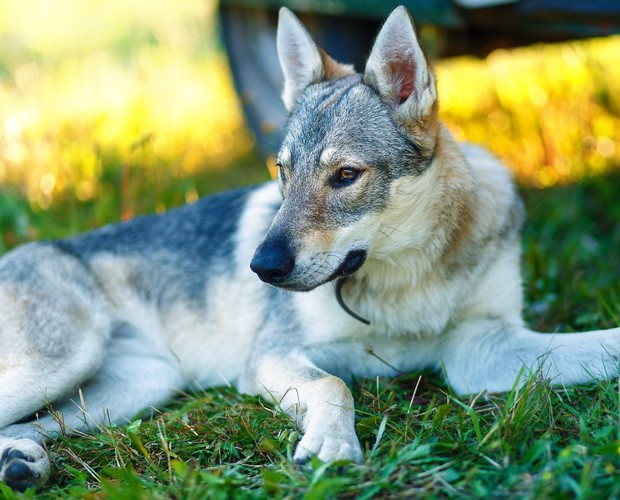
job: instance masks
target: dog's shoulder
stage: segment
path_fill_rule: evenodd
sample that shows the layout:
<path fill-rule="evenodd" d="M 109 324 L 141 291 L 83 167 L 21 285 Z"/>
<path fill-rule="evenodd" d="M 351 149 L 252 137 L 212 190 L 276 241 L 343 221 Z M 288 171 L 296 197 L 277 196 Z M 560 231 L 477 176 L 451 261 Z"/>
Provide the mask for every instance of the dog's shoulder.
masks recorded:
<path fill-rule="evenodd" d="M 277 208 L 274 201 L 260 216 L 260 199 L 265 197 L 262 193 L 270 190 L 270 184 L 227 191 L 203 198 L 193 203 L 158 214 L 138 217 L 128 221 L 108 225 L 96 230 L 47 243 L 61 253 L 74 257 L 93 274 L 114 302 L 123 302 L 127 289 L 148 302 L 155 302 L 162 307 L 183 300 L 199 305 L 203 303 L 209 280 L 217 278 L 235 280 L 240 275 L 249 274 L 248 264 L 251 257 L 251 249 L 257 245 L 268 226 Z M 238 250 L 243 241 L 243 250 Z"/>
<path fill-rule="evenodd" d="M 461 143 L 460 149 L 467 165 L 471 170 L 475 186 L 474 209 L 476 216 L 478 229 L 485 238 L 494 237 L 499 240 L 511 242 L 519 237 L 525 216 L 524 206 L 517 190 L 512 171 L 498 158 L 484 148 L 468 143 Z"/>

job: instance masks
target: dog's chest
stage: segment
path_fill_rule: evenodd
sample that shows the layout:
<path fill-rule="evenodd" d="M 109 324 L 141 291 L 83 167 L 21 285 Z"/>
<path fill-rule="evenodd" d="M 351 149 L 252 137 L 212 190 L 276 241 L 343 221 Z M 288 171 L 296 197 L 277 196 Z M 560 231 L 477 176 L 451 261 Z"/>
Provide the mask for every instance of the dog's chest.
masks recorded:
<path fill-rule="evenodd" d="M 346 311 L 337 301 L 334 287 L 325 286 L 306 294 L 296 294 L 293 302 L 303 333 L 304 342 L 313 345 L 351 340 L 358 342 L 372 342 L 375 338 L 390 339 L 409 339 L 413 340 L 436 336 L 444 330 L 450 319 L 453 307 L 453 298 L 435 296 L 433 301 L 421 293 L 412 293 L 388 296 L 369 296 L 361 300 L 346 295 L 342 297 L 346 307 L 362 318 L 368 320 L 369 324 L 365 324 Z"/>
<path fill-rule="evenodd" d="M 436 364 L 436 344 L 438 340 L 436 335 L 423 335 L 418 329 L 406 330 L 407 319 L 400 315 L 393 323 L 399 326 L 398 330 L 391 330 L 389 326 L 371 324 L 367 325 L 352 317 L 339 306 L 328 286 L 323 289 L 295 297 L 295 307 L 302 326 L 302 343 L 300 347 L 316 365 L 332 374 L 345 378 L 356 376 L 395 375 L 399 373 L 431 367 Z"/>

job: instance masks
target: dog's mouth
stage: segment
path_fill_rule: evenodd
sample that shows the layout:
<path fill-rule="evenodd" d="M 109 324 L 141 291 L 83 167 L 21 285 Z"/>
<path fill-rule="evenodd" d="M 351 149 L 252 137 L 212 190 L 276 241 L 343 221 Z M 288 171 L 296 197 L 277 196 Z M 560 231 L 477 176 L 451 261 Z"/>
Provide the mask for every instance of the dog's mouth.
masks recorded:
<path fill-rule="evenodd" d="M 327 281 L 331 281 L 335 279 L 345 277 L 351 275 L 361 268 L 367 258 L 367 254 L 366 250 L 357 249 L 359 250 L 353 250 L 349 252 L 341 264 Z"/>
<path fill-rule="evenodd" d="M 367 251 L 358 249 L 350 251 L 342 262 L 331 275 L 319 282 L 309 284 L 298 281 L 292 282 L 282 282 L 274 285 L 280 288 L 290 291 L 303 292 L 308 292 L 322 285 L 335 280 L 346 277 L 351 275 L 360 269 L 364 263 L 367 257 Z"/>

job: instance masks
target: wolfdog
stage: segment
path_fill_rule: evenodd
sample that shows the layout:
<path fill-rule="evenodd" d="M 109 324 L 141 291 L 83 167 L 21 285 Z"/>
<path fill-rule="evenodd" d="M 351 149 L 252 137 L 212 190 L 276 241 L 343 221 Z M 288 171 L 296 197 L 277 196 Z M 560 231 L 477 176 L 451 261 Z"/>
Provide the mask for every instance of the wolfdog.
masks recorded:
<path fill-rule="evenodd" d="M 171 399 L 177 391 L 229 383 L 246 393 L 264 395 L 295 418 L 303 433 L 293 458 L 302 464 L 313 455 L 324 461 L 342 459 L 360 462 L 364 456 L 355 432 L 353 398 L 344 380 L 352 376 L 376 376 L 423 369 L 439 370 L 456 393 L 506 392 L 535 369 L 560 385 L 618 376 L 620 328 L 583 334 L 538 334 L 527 329 L 522 319 L 519 234 L 524 212 L 506 167 L 481 148 L 457 144 L 439 118 L 435 76 L 417 40 L 412 20 L 403 6 L 392 12 L 377 36 L 363 74 L 335 61 L 317 46 L 297 18 L 284 7 L 280 12 L 276 44 L 285 79 L 283 100 L 291 119 L 277 158 L 278 182 L 222 193 L 161 215 L 138 218 L 71 238 L 27 244 L 5 255 L 0 262 L 0 478 L 15 490 L 43 486 L 50 473 L 49 460 L 40 442 L 67 430 L 85 431 L 108 421 L 122 423 Z M 61 419 L 42 411 L 49 403 Z"/>

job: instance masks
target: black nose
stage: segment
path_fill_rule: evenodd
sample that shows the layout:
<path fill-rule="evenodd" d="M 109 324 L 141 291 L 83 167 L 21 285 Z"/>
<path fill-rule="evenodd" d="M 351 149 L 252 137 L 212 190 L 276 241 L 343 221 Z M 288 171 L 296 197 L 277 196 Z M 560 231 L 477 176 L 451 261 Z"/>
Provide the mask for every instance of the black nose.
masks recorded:
<path fill-rule="evenodd" d="M 295 263 L 293 251 L 285 240 L 278 238 L 267 238 L 257 249 L 250 264 L 250 268 L 256 273 L 261 280 L 273 285 L 278 285 L 283 283 L 290 275 L 293 270 Z"/>

